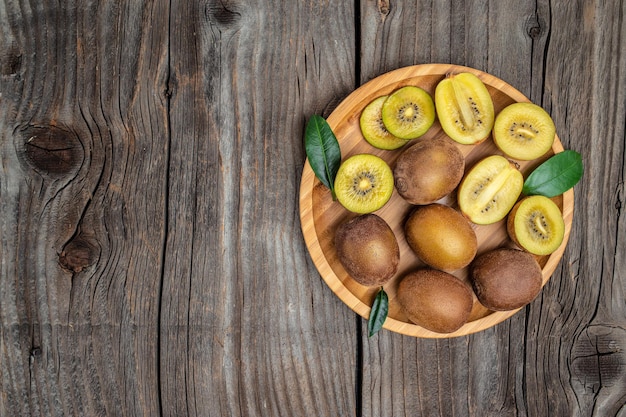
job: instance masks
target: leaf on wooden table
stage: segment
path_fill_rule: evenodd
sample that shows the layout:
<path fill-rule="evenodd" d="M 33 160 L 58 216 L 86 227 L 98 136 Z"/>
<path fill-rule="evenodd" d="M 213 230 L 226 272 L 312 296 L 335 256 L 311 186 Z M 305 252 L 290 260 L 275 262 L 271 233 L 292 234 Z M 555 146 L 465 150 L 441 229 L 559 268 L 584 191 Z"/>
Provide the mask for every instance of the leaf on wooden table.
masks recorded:
<path fill-rule="evenodd" d="M 334 181 L 341 162 L 341 154 L 339 145 L 335 135 L 326 120 L 322 117 L 318 115 L 313 115 L 307 124 L 305 130 L 305 147 L 307 156 L 310 164 L 316 176 L 325 186 L 331 190 L 333 200 L 336 200 L 334 189 Z"/>
<path fill-rule="evenodd" d="M 371 337 L 383 328 L 382 327 L 387 317 L 388 311 L 388 296 L 382 287 L 376 297 L 372 306 L 368 322 L 368 331 L 369 337 Z"/>

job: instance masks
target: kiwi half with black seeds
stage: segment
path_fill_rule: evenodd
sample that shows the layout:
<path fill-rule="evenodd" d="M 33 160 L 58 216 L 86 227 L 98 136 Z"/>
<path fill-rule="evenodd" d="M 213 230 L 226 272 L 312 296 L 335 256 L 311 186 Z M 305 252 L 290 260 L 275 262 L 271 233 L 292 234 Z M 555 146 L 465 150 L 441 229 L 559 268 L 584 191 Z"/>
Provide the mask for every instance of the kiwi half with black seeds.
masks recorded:
<path fill-rule="evenodd" d="M 387 97 L 382 106 L 382 119 L 385 126 L 392 135 L 407 140 L 418 138 L 427 132 L 434 122 L 436 113 L 434 103 L 432 97 L 424 89 L 414 86 L 405 86 L 395 91 Z"/>
<path fill-rule="evenodd" d="M 383 207 L 391 197 L 394 187 L 393 173 L 386 161 L 376 155 L 368 154 L 357 154 L 346 159 L 340 166 L 335 179 L 334 186 L 336 197 L 343 207 L 352 212 L 363 214 L 375 211 Z"/>

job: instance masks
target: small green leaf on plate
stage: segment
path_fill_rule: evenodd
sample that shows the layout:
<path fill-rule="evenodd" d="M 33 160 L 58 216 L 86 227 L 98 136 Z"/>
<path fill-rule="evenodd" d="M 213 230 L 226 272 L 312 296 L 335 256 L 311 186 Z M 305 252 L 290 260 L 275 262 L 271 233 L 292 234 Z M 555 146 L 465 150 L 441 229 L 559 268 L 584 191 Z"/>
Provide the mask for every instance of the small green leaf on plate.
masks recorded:
<path fill-rule="evenodd" d="M 542 195 L 548 197 L 553 197 L 562 194 L 577 184 L 583 174 L 582 156 L 577 152 L 572 150 L 566 150 L 556 154 L 537 167 L 528 177 L 525 182 L 522 190 L 525 195 Z"/>
<path fill-rule="evenodd" d="M 382 287 L 381 288 L 376 297 L 372 306 L 368 322 L 368 332 L 370 338 L 379 331 L 382 327 L 387 317 L 388 311 L 388 296 Z"/>
<path fill-rule="evenodd" d="M 305 147 L 307 156 L 312 169 L 319 180 L 331 191 L 333 200 L 335 200 L 334 181 L 341 162 L 341 154 L 339 145 L 335 135 L 326 120 L 322 117 L 318 115 L 313 115 L 307 124 L 305 130 Z"/>

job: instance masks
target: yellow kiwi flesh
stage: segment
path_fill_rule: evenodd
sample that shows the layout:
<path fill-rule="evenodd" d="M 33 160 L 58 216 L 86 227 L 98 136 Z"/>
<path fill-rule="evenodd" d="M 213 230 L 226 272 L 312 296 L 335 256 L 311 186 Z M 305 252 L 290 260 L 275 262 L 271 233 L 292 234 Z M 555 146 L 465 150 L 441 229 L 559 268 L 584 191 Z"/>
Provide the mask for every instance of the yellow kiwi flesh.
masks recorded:
<path fill-rule="evenodd" d="M 477 250 L 477 237 L 469 222 L 456 210 L 448 206 L 436 203 L 425 206 L 420 206 L 413 210 L 405 224 L 405 235 L 408 245 L 424 263 L 434 268 L 446 271 L 453 271 L 467 266 L 473 259 Z"/>
<path fill-rule="evenodd" d="M 435 105 L 439 120 L 444 131 L 450 138 L 462 144 L 475 144 L 483 141 L 490 135 L 494 122 L 495 113 L 492 98 L 486 86 L 476 75 L 469 73 L 460 73 L 456 74 L 449 74 L 437 84 L 435 92 Z"/>
<path fill-rule="evenodd" d="M 457 198 L 460 209 L 466 217 L 476 224 L 490 224 L 495 223 L 505 218 L 518 199 L 523 187 L 523 176 L 513 163 L 499 155 L 492 155 L 483 159 L 473 166 L 465 176 L 458 187 Z"/>
<path fill-rule="evenodd" d="M 524 198 L 514 206 L 509 215 L 507 222 L 507 231 L 512 240 L 520 247 L 535 255 L 548 255 L 556 251 L 563 241 L 565 228 L 564 221 L 562 214 L 558 206 L 550 199 L 544 196 L 537 195 Z"/>
<path fill-rule="evenodd" d="M 384 206 L 390 198 L 393 192 L 394 186 L 393 173 L 388 164 L 380 157 L 370 154 L 358 154 L 350 157 L 341 163 L 335 179 L 334 186 L 337 199 L 346 209 L 352 212 L 362 214 L 373 212 Z"/>
<path fill-rule="evenodd" d="M 549 114 L 543 108 L 533 103 L 522 102 L 509 105 L 500 112 L 496 118 L 493 130 L 493 138 L 496 145 L 500 150 L 510 157 L 519 160 L 531 160 L 541 157 L 551 149 L 555 138 L 556 130 L 554 123 Z"/>
<path fill-rule="evenodd" d="M 418 138 L 427 132 L 434 122 L 436 114 L 433 100 L 429 93 L 419 87 L 413 86 L 406 86 L 400 88 L 389 95 L 384 102 L 381 110 L 383 123 L 388 131 L 396 137 L 408 140 Z"/>
<path fill-rule="evenodd" d="M 388 150 L 395 150 L 407 144 L 408 140 L 396 137 L 389 132 L 385 126 L 382 119 L 382 106 L 388 96 L 381 96 L 369 103 L 362 112 L 359 120 L 361 132 L 365 140 L 371 145 L 379 149 Z"/>

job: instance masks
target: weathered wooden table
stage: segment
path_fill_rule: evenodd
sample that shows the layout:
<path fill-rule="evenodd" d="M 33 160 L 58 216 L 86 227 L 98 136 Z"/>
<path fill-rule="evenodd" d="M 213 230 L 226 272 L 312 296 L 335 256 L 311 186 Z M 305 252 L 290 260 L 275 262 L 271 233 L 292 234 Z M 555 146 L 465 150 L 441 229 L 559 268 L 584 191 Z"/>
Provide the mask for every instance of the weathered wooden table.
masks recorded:
<path fill-rule="evenodd" d="M 574 0 L 428 1 L 222 1 L 204 0 L 49 1 L 3 0 L 0 4 L 0 258 L 0 416 L 626 416 L 626 218 L 621 211 L 624 198 L 626 98 L 626 2 Z M 450 339 L 417 339 L 384 330 L 368 339 L 366 324 L 329 290 L 312 263 L 301 234 L 298 205 L 299 183 L 304 162 L 303 128 L 311 114 L 327 115 L 357 86 L 392 69 L 431 61 L 472 66 L 505 80 L 552 113 L 563 146 L 582 153 L 586 172 L 577 188 L 572 233 L 562 261 L 538 299 L 510 319 L 481 333 Z"/>

